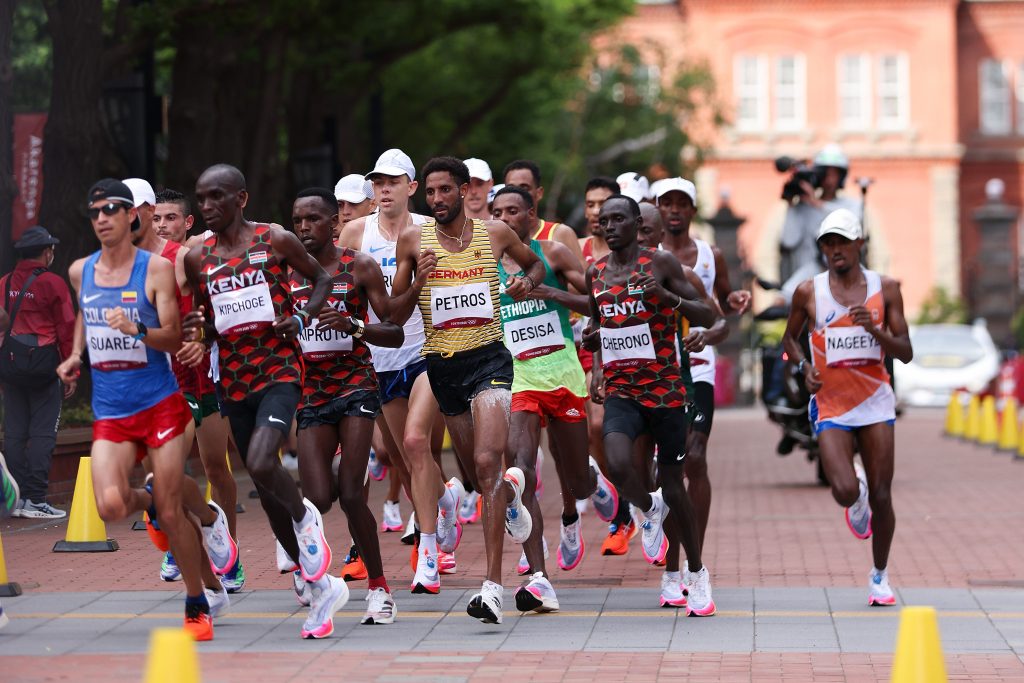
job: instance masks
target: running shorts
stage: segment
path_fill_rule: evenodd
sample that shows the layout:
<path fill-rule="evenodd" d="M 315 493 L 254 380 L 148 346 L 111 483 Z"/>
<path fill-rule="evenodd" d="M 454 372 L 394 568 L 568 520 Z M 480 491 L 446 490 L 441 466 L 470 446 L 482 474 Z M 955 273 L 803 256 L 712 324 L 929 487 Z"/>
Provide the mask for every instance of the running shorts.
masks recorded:
<path fill-rule="evenodd" d="M 408 398 L 411 394 L 412 387 L 419 375 L 427 370 L 427 362 L 424 357 L 402 369 L 391 371 L 377 372 L 381 406 L 399 398 Z"/>
<path fill-rule="evenodd" d="M 602 433 L 607 437 L 610 433 L 623 433 L 635 442 L 642 434 L 651 434 L 657 449 L 657 458 L 659 465 L 682 465 L 684 461 L 687 429 L 690 420 L 685 407 L 672 407 L 652 408 L 622 397 L 613 396 L 606 399 Z"/>
<path fill-rule="evenodd" d="M 300 408 L 296 416 L 297 428 L 300 430 L 321 425 L 328 425 L 335 426 L 345 417 L 360 417 L 373 420 L 378 416 L 381 408 L 381 399 L 378 391 L 368 390 L 357 390 L 344 396 L 335 398 L 325 404 Z"/>
<path fill-rule="evenodd" d="M 188 392 L 183 392 L 183 395 L 191 411 L 193 420 L 197 429 L 201 424 L 203 419 L 213 414 L 218 413 L 220 409 L 216 394 L 211 391 L 198 398 L 193 394 Z"/>
<path fill-rule="evenodd" d="M 292 423 L 302 392 L 301 385 L 294 383 L 276 383 L 268 385 L 259 391 L 248 395 L 241 401 L 225 400 L 222 404 L 222 411 L 229 420 L 231 430 L 243 461 L 247 459 L 248 447 L 255 429 L 261 427 L 267 427 L 278 430 L 285 435 L 290 433 Z"/>
<path fill-rule="evenodd" d="M 586 420 L 585 405 L 585 399 L 575 395 L 564 386 L 556 390 L 546 392 L 529 390 L 512 393 L 511 412 L 528 412 L 540 415 L 542 427 L 546 426 L 549 419 L 572 423 Z"/>
<path fill-rule="evenodd" d="M 709 436 L 711 432 L 714 413 L 714 386 L 707 382 L 699 381 L 693 384 L 694 389 L 692 405 L 691 430 Z"/>
<path fill-rule="evenodd" d="M 149 408 L 132 415 L 120 418 L 101 419 L 93 422 L 92 431 L 93 441 L 104 440 L 117 443 L 132 442 L 141 446 L 138 450 L 137 462 L 147 455 L 146 448 L 158 448 L 183 433 L 192 418 L 189 407 L 181 393 L 174 392 L 160 402 Z"/>
<path fill-rule="evenodd" d="M 460 415 L 469 410 L 474 397 L 485 390 L 500 389 L 511 391 L 513 376 L 512 356 L 500 340 L 478 348 L 456 353 L 450 357 L 443 357 L 437 353 L 426 356 L 428 378 L 442 413 L 449 416 Z"/>

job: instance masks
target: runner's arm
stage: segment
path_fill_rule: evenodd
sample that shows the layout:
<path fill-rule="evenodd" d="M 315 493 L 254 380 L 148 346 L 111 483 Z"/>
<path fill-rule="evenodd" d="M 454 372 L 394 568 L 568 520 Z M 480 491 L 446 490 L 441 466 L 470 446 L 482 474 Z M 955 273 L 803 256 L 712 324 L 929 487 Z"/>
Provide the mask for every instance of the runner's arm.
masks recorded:
<path fill-rule="evenodd" d="M 184 339 L 191 341 L 200 341 L 206 344 L 211 344 L 218 336 L 212 317 L 213 309 L 208 294 L 204 288 L 200 286 L 201 250 L 197 248 L 189 250 L 185 256 L 183 264 L 185 274 L 191 289 L 195 306 L 193 310 L 185 315 L 182 324 Z M 211 313 L 207 316 L 206 311 Z"/>
<path fill-rule="evenodd" d="M 417 225 L 403 230 L 399 236 L 396 252 L 396 271 L 392 285 L 390 308 L 391 321 L 403 326 L 412 314 L 418 303 L 419 296 L 430 274 L 437 265 L 437 258 L 433 251 L 428 249 L 420 253 L 420 231 Z"/>
<path fill-rule="evenodd" d="M 586 292 L 585 274 L 582 267 L 582 262 L 574 255 L 560 242 L 550 241 L 543 243 L 542 247 L 549 264 L 559 277 L 580 294 L 550 287 L 539 283 L 531 293 L 529 298 L 551 300 L 579 314 L 586 315 L 590 312 L 588 297 L 581 292 Z"/>
<path fill-rule="evenodd" d="M 184 262 L 189 250 L 183 246 L 177 251 L 174 265 L 175 279 L 182 295 L 187 296 L 191 295 L 192 291 L 190 284 L 186 276 Z"/>
<path fill-rule="evenodd" d="M 586 272 L 585 284 L 590 310 L 590 320 L 587 327 L 582 331 L 582 346 L 593 353 L 593 364 L 591 373 L 590 394 L 591 401 L 596 404 L 603 404 L 605 398 L 604 377 L 602 368 L 600 334 L 600 313 L 593 292 L 592 281 L 595 270 L 591 265 Z"/>
<path fill-rule="evenodd" d="M 711 327 L 715 321 L 714 311 L 705 298 L 701 298 L 698 293 L 687 280 L 683 273 L 681 265 L 678 260 L 667 251 L 656 251 L 653 260 L 654 272 L 657 276 L 654 283 L 670 295 L 668 303 L 677 311 L 688 319 L 692 324 L 703 327 Z M 646 278 L 638 278 L 639 282 Z"/>
<path fill-rule="evenodd" d="M 361 251 L 365 222 L 365 217 L 361 217 L 350 221 L 342 227 L 337 243 L 339 247 L 346 247 L 357 251 Z"/>
<path fill-rule="evenodd" d="M 157 310 L 160 326 L 156 329 L 148 329 L 141 341 L 146 345 L 158 351 L 174 353 L 181 347 L 182 339 L 180 310 L 176 293 L 174 266 L 165 259 L 150 259 L 146 283 L 147 295 L 152 294 L 152 300 Z M 121 331 L 133 336 L 139 333 L 136 323 L 129 323 L 134 332 L 121 326 Z"/>
<path fill-rule="evenodd" d="M 885 304 L 885 324 L 882 328 L 875 325 L 868 310 L 863 306 L 851 307 L 850 314 L 854 323 L 862 325 L 878 342 L 886 354 L 905 363 L 909 363 L 914 356 L 907 323 L 904 315 L 902 295 L 898 281 L 884 276 L 882 282 L 882 291 Z"/>
<path fill-rule="evenodd" d="M 799 366 L 802 361 L 803 365 L 802 371 L 807 389 L 812 393 L 816 393 L 821 387 L 820 372 L 813 366 L 812 359 L 805 357 L 799 338 L 809 320 L 809 304 L 813 297 L 813 280 L 808 280 L 798 286 L 794 293 L 786 329 L 782 341 L 789 362 Z"/>
<path fill-rule="evenodd" d="M 59 364 L 56 370 L 56 374 L 64 384 L 69 385 L 78 380 L 82 363 L 82 358 L 86 345 L 84 318 L 80 308 L 76 316 L 72 340 L 72 349 L 68 357 Z M 73 290 L 77 294 L 81 287 L 81 277 L 85 259 L 79 259 L 72 264 L 69 270 L 69 277 Z"/>
<path fill-rule="evenodd" d="M 307 321 L 317 316 L 323 307 L 330 292 L 332 279 L 330 275 L 321 267 L 318 261 L 309 254 L 294 233 L 285 230 L 279 226 L 272 226 L 271 231 L 272 246 L 280 259 L 297 272 L 313 283 L 313 288 L 304 311 L 308 313 Z M 274 321 L 276 327 L 280 321 Z"/>
<path fill-rule="evenodd" d="M 584 261 L 579 239 L 573 229 L 567 225 L 558 222 L 551 232 L 551 239 L 567 247 L 571 254 L 581 263 Z"/>
<path fill-rule="evenodd" d="M 493 256 L 496 260 L 500 260 L 506 253 L 522 268 L 522 275 L 509 277 L 506 283 L 505 293 L 515 301 L 521 301 L 527 298 L 532 290 L 542 283 L 545 273 L 543 263 L 529 247 L 525 245 L 508 225 L 501 221 L 486 221 L 486 225 Z"/>
<path fill-rule="evenodd" d="M 373 345 L 395 348 L 401 347 L 404 342 L 404 329 L 390 320 L 390 298 L 387 292 L 383 274 L 375 259 L 361 252 L 356 253 L 356 269 L 357 279 L 364 291 L 369 304 L 380 319 L 379 323 L 365 325 L 363 340 Z M 356 329 L 356 325 L 349 316 L 341 316 L 347 319 L 349 329 L 345 330 L 349 334 Z"/>
<path fill-rule="evenodd" d="M 706 345 L 715 345 L 725 340 L 728 335 L 728 324 L 717 301 L 713 297 L 708 295 L 700 278 L 692 269 L 686 266 L 682 266 L 685 277 L 701 298 L 711 307 L 715 314 L 715 323 L 708 329 L 692 329 L 683 340 L 685 350 L 692 353 L 701 351 Z"/>

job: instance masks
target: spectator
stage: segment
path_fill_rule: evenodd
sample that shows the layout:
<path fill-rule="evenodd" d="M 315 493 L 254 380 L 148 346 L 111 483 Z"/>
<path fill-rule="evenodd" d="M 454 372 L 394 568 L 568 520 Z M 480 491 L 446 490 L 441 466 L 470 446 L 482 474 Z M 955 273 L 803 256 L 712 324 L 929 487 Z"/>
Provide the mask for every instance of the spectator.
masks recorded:
<path fill-rule="evenodd" d="M 55 373 L 56 365 L 71 353 L 75 322 L 75 314 L 68 286 L 62 278 L 48 271 L 58 240 L 40 225 L 28 229 L 14 245 L 20 259 L 14 270 L 0 279 L 0 295 L 5 316 L 0 316 L 0 332 L 6 332 L 0 359 L 0 389 L 3 395 L 5 451 L 12 474 L 21 487 L 21 497 L 12 513 L 16 517 L 51 519 L 63 518 L 67 513 L 47 503 L 48 478 L 62 403 L 62 386 Z M 65 399 L 74 393 L 76 384 L 63 387 Z"/>

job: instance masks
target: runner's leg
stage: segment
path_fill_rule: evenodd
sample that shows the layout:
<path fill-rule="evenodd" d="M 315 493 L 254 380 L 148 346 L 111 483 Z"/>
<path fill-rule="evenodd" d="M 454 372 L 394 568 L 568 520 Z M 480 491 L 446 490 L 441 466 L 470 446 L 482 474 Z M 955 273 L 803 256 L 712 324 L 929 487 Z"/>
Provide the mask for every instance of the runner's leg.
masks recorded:
<path fill-rule="evenodd" d="M 894 473 L 894 427 L 883 422 L 860 428 L 857 433 L 859 449 L 867 477 L 871 512 L 872 546 L 874 565 L 879 570 L 886 569 L 895 527 L 895 516 L 892 503 L 891 486 Z"/>

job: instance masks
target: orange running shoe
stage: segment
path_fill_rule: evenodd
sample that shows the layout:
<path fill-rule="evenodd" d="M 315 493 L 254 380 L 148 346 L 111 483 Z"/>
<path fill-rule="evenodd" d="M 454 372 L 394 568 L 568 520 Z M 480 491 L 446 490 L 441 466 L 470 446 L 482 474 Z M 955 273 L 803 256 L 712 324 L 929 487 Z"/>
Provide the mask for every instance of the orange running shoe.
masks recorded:
<path fill-rule="evenodd" d="M 363 560 L 359 554 L 355 544 L 350 549 L 340 576 L 346 582 L 362 580 L 367 579 L 368 574 Z"/>
<path fill-rule="evenodd" d="M 414 573 L 416 571 L 418 563 L 418 543 L 414 543 L 412 549 L 410 557 L 410 566 Z"/>
<path fill-rule="evenodd" d="M 630 536 L 628 526 L 620 527 L 614 523 L 609 526 L 609 533 L 602 545 L 601 555 L 624 555 L 628 552 Z"/>
<path fill-rule="evenodd" d="M 639 527 L 634 519 L 631 518 L 630 522 L 627 524 L 627 528 L 628 540 L 632 540 L 640 531 Z"/>
<path fill-rule="evenodd" d="M 144 511 L 143 514 L 146 530 L 150 540 L 157 549 L 166 553 L 169 549 L 169 541 L 166 533 L 161 530 L 157 521 L 150 518 L 148 512 Z"/>
<path fill-rule="evenodd" d="M 209 641 L 213 639 L 213 622 L 209 612 L 202 612 L 198 606 L 194 607 L 186 605 L 186 609 L 184 623 L 184 630 L 192 636 L 197 641 Z"/>

